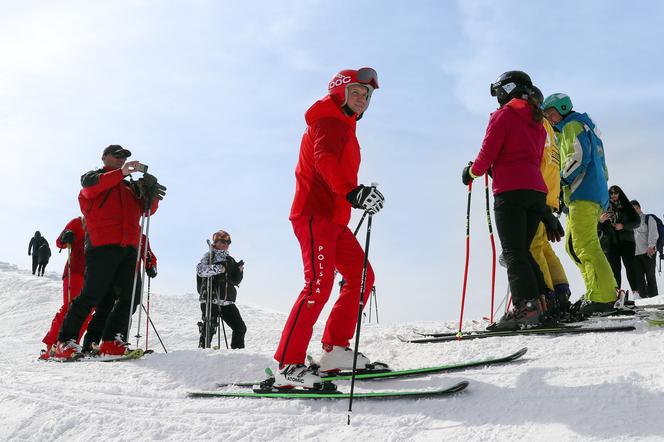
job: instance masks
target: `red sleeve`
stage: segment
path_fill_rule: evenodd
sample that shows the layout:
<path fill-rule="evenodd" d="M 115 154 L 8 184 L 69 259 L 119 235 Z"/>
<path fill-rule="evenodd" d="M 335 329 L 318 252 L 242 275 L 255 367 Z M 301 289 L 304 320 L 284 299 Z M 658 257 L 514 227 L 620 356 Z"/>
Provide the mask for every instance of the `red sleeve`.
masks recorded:
<path fill-rule="evenodd" d="M 324 118 L 313 123 L 310 128 L 314 147 L 314 167 L 331 189 L 337 194 L 344 197 L 352 190 L 356 187 L 352 180 L 348 179 L 347 175 L 340 163 L 340 159 L 348 138 L 347 132 L 349 128 L 341 122 L 333 118 Z"/>
<path fill-rule="evenodd" d="M 147 248 L 148 254 L 147 253 L 146 269 L 149 268 L 156 268 L 157 266 L 157 258 L 150 246 L 150 243 L 148 238 L 144 235 L 143 236 L 143 244 L 147 244 Z"/>
<path fill-rule="evenodd" d="M 484 175 L 491 166 L 500 153 L 508 132 L 508 120 L 509 116 L 507 112 L 499 110 L 491 115 L 482 145 L 481 149 L 471 167 L 471 173 L 476 177 Z"/>
<path fill-rule="evenodd" d="M 60 249 L 68 248 L 66 244 L 62 243 L 60 239 L 65 230 L 71 230 L 74 234 L 75 239 L 80 239 L 84 234 L 81 221 L 79 217 L 78 217 L 69 221 L 66 225 L 62 231 L 58 236 L 56 240 L 56 246 Z"/>
<path fill-rule="evenodd" d="M 115 170 L 103 173 L 90 172 L 84 175 L 82 179 L 82 185 L 83 187 L 80 193 L 85 199 L 93 199 L 101 193 L 113 187 L 119 183 L 125 178 L 120 168 Z"/>

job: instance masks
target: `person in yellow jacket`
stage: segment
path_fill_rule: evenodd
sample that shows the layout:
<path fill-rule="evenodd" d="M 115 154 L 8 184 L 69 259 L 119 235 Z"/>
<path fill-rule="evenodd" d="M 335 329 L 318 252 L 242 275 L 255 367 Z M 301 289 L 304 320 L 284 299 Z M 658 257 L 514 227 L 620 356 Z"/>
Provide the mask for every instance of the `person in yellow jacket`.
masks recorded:
<path fill-rule="evenodd" d="M 568 311 L 570 304 L 569 299 L 570 293 L 568 278 L 560 261 L 550 244 L 544 224 L 540 224 L 530 247 L 530 251 L 542 272 L 547 291 L 547 306 L 551 314 L 561 314 Z M 548 120 L 544 119 L 543 124 L 547 134 L 541 165 L 541 171 L 548 189 L 546 203 L 551 211 L 558 211 L 560 207 L 559 199 L 560 189 L 560 156 L 553 128 Z M 543 95 L 538 88 L 533 87 L 535 97 L 541 105 L 544 99 Z"/>

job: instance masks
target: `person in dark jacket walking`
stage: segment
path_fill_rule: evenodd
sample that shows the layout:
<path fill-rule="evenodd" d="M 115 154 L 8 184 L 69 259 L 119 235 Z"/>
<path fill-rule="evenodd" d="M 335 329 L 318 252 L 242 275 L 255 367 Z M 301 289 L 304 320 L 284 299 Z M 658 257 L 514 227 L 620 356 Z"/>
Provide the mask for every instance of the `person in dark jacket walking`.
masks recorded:
<path fill-rule="evenodd" d="M 540 325 L 543 320 L 544 307 L 540 299 L 547 291 L 542 272 L 529 249 L 541 220 L 544 224 L 549 239 L 559 240 L 563 234 L 562 227 L 546 205 L 547 188 L 541 172 L 541 165 L 547 133 L 542 123 L 543 117 L 530 77 L 523 71 L 509 71 L 503 74 L 491 86 L 491 95 L 497 98 L 500 108 L 491 115 L 481 149 L 475 160 L 463 169 L 462 182 L 467 186 L 475 178 L 491 171 L 493 178 L 494 208 L 497 229 L 503 251 L 514 308 L 488 328 L 492 330 L 511 330 Z"/>
<path fill-rule="evenodd" d="M 639 227 L 641 223 L 641 218 L 622 189 L 616 185 L 612 185 L 609 189 L 609 207 L 600 215 L 599 225 L 600 242 L 610 264 L 618 287 L 621 288 L 621 275 L 622 271 L 621 260 L 624 265 L 629 285 L 633 292 L 639 290 L 639 286 L 635 260 L 635 248 L 634 229 Z"/>
<path fill-rule="evenodd" d="M 231 349 L 244 349 L 244 339 L 247 328 L 235 303 L 237 296 L 237 287 L 243 279 L 244 263 L 241 259 L 238 263 L 229 253 L 228 249 L 231 243 L 231 236 L 226 232 L 221 230 L 213 234 L 213 239 L 211 251 L 206 252 L 197 265 L 197 281 L 202 317 L 202 321 L 198 323 L 200 335 L 199 342 L 199 348 L 209 348 L 219 320 L 223 320 L 232 329 Z M 210 317 L 207 322 L 209 327 L 206 340 L 206 333 L 205 329 L 208 291 L 208 277 L 210 281 L 211 293 Z"/>
<path fill-rule="evenodd" d="M 32 274 L 35 274 L 38 266 L 39 254 L 38 256 L 39 247 L 48 241 L 41 235 L 40 231 L 36 231 L 33 238 L 30 239 L 28 250 L 28 255 L 32 257 Z"/>

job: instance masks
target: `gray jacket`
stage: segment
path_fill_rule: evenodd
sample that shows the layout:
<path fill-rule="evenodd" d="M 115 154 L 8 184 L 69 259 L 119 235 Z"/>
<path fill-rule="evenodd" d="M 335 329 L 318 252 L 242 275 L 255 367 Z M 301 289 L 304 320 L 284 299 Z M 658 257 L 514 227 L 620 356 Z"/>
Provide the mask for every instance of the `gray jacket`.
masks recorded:
<path fill-rule="evenodd" d="M 646 222 L 647 215 L 642 213 L 640 216 L 641 218 L 641 223 L 638 227 L 634 229 L 635 249 L 635 255 L 641 255 L 646 253 L 649 247 L 655 247 L 659 236 L 656 222 L 653 217 L 648 217 Z"/>

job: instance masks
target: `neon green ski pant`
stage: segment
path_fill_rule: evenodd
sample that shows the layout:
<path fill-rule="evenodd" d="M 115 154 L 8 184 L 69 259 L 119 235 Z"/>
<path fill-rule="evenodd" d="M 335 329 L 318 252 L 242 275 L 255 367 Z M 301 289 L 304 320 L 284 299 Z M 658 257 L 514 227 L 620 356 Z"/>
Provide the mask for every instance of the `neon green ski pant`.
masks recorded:
<path fill-rule="evenodd" d="M 572 202 L 568 205 L 569 209 L 565 242 L 567 252 L 580 269 L 586 288 L 586 300 L 604 303 L 615 301 L 617 284 L 607 259 L 601 247 L 597 233 L 597 225 L 600 213 L 600 205 L 590 201 L 578 200 Z"/>

